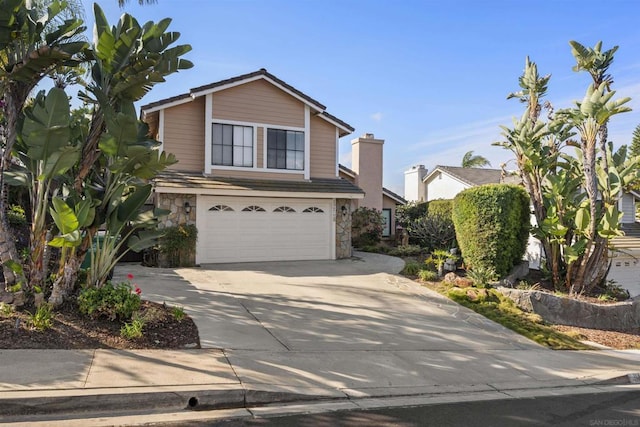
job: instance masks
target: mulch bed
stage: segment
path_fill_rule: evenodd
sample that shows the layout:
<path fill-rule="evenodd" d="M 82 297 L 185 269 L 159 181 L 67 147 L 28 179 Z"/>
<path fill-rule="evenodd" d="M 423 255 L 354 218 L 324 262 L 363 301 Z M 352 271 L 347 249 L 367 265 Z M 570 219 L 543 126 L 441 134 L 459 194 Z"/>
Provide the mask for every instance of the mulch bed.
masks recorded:
<path fill-rule="evenodd" d="M 167 349 L 200 348 L 199 334 L 196 325 L 188 315 L 177 321 L 171 307 L 143 300 L 140 312 L 146 321 L 141 338 L 127 339 L 120 336 L 121 322 L 100 318 L 93 319 L 80 314 L 74 304 L 67 304 L 53 314 L 53 327 L 44 331 L 39 331 L 30 327 L 28 310 L 14 312 L 9 315 L 0 315 L 0 349 L 95 349 L 100 348 L 123 349 Z"/>
<path fill-rule="evenodd" d="M 630 349 L 640 349 L 640 329 L 634 331 L 626 332 L 599 330 L 560 325 L 552 325 L 553 329 L 577 338 L 583 341 L 586 340 L 608 347 L 621 350 Z"/>

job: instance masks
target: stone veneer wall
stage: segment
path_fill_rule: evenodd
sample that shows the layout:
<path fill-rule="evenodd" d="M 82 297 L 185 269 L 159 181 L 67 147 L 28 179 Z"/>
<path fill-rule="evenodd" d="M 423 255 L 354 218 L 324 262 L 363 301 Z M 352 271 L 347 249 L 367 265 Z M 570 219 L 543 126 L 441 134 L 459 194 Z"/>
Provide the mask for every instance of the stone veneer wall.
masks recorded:
<path fill-rule="evenodd" d="M 159 224 L 159 228 L 170 227 L 176 226 L 182 224 L 195 224 L 196 218 L 196 195 L 175 194 L 157 193 L 157 207 L 161 209 L 166 209 L 171 212 L 161 219 Z M 168 264 L 165 254 L 158 253 L 158 267 L 166 267 Z M 195 265 L 195 249 L 190 255 L 186 265 Z M 186 215 L 184 205 L 187 201 L 191 208 L 190 213 Z"/>
<path fill-rule="evenodd" d="M 166 209 L 170 211 L 169 215 L 161 219 L 160 224 L 160 228 L 175 226 L 181 224 L 194 224 L 196 219 L 196 196 L 194 195 L 157 193 L 158 200 L 157 207 L 161 209 Z M 191 207 L 191 212 L 187 215 L 184 210 L 185 201 L 189 203 Z"/>
<path fill-rule="evenodd" d="M 352 207 L 350 199 L 336 199 L 336 259 L 350 258 L 352 255 L 351 232 L 351 221 Z M 347 209 L 347 213 L 343 216 L 342 209 L 344 205 Z"/>

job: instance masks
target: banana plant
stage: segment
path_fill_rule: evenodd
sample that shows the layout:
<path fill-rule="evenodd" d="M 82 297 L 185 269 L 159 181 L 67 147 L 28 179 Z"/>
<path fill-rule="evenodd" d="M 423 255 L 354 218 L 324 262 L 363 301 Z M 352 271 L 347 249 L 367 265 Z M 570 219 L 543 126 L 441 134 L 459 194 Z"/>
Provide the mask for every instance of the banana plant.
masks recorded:
<path fill-rule="evenodd" d="M 70 110 L 67 96 L 63 89 L 53 88 L 45 95 L 44 91 L 38 93 L 32 105 L 25 109 L 14 153 L 19 159 L 21 164 L 5 174 L 8 183 L 26 186 L 29 193 L 31 205 L 31 215 L 29 287 L 38 286 L 42 288 L 47 274 L 44 257 L 49 229 L 47 220 L 49 201 L 55 188 L 59 186 L 60 181 L 78 161 L 81 149 L 70 140 Z"/>
<path fill-rule="evenodd" d="M 7 260 L 19 260 L 11 233 L 7 227 L 6 216 L 4 173 L 12 166 L 13 147 L 16 142 L 18 133 L 18 123 L 27 99 L 37 84 L 53 70 L 61 66 L 75 66 L 81 62 L 79 55 L 88 45 L 77 37 L 85 31 L 80 19 L 57 19 L 67 10 L 67 3 L 62 1 L 51 1 L 46 9 L 29 7 L 26 0 L 0 0 L 0 93 L 4 102 L 3 112 L 5 123 L 1 137 L 3 149 L 0 159 L 0 248 L 0 258 L 4 264 Z M 5 280 L 9 285 L 16 279 L 9 269 L 5 268 Z"/>

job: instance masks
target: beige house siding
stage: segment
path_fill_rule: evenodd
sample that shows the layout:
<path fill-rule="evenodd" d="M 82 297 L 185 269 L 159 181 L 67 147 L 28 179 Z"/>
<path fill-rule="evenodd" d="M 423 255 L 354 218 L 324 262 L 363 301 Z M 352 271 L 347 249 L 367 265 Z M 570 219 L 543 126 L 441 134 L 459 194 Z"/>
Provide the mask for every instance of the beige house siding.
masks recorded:
<path fill-rule="evenodd" d="M 336 127 L 322 119 L 312 116 L 310 124 L 310 143 L 311 147 L 310 154 L 310 176 L 320 178 L 335 178 L 336 166 Z"/>
<path fill-rule="evenodd" d="M 271 84 L 263 80 L 258 80 L 213 93 L 213 119 L 228 120 L 294 127 L 304 127 L 304 106 L 302 102 L 297 100 Z"/>
<path fill-rule="evenodd" d="M 171 169 L 185 171 L 203 171 L 204 166 L 205 148 L 205 138 L 204 133 L 205 129 L 204 116 L 204 98 L 198 98 L 193 101 L 168 108 L 164 112 L 164 130 L 163 141 L 164 151 L 175 155 L 178 160 L 177 164 L 171 166 Z"/>

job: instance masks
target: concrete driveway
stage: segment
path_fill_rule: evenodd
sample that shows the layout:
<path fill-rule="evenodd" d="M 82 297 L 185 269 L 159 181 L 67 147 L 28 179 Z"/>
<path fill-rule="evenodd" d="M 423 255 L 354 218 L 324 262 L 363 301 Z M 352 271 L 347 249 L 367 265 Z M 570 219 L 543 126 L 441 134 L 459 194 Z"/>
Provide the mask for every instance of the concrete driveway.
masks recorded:
<path fill-rule="evenodd" d="M 245 389 L 333 397 L 387 396 L 426 393 L 494 391 L 507 389 L 562 385 L 635 371 L 639 354 L 607 352 L 555 352 L 544 348 L 397 274 L 404 267 L 401 259 L 359 252 L 353 259 L 335 261 L 293 262 L 213 265 L 184 269 L 154 269 L 130 265 L 118 266 L 116 280 L 131 273 L 147 299 L 183 307 L 198 325 L 202 347 L 222 354 Z"/>
<path fill-rule="evenodd" d="M 213 264 L 195 268 L 170 270 L 142 268 L 138 266 L 119 267 L 120 278 L 131 272 L 146 298 L 184 307 L 199 326 L 202 348 L 287 351 L 402 350 L 459 350 L 516 349 L 538 347 L 529 341 L 396 274 L 403 268 L 403 262 L 398 258 L 359 252 L 356 257 L 348 260 L 228 264 Z"/>

